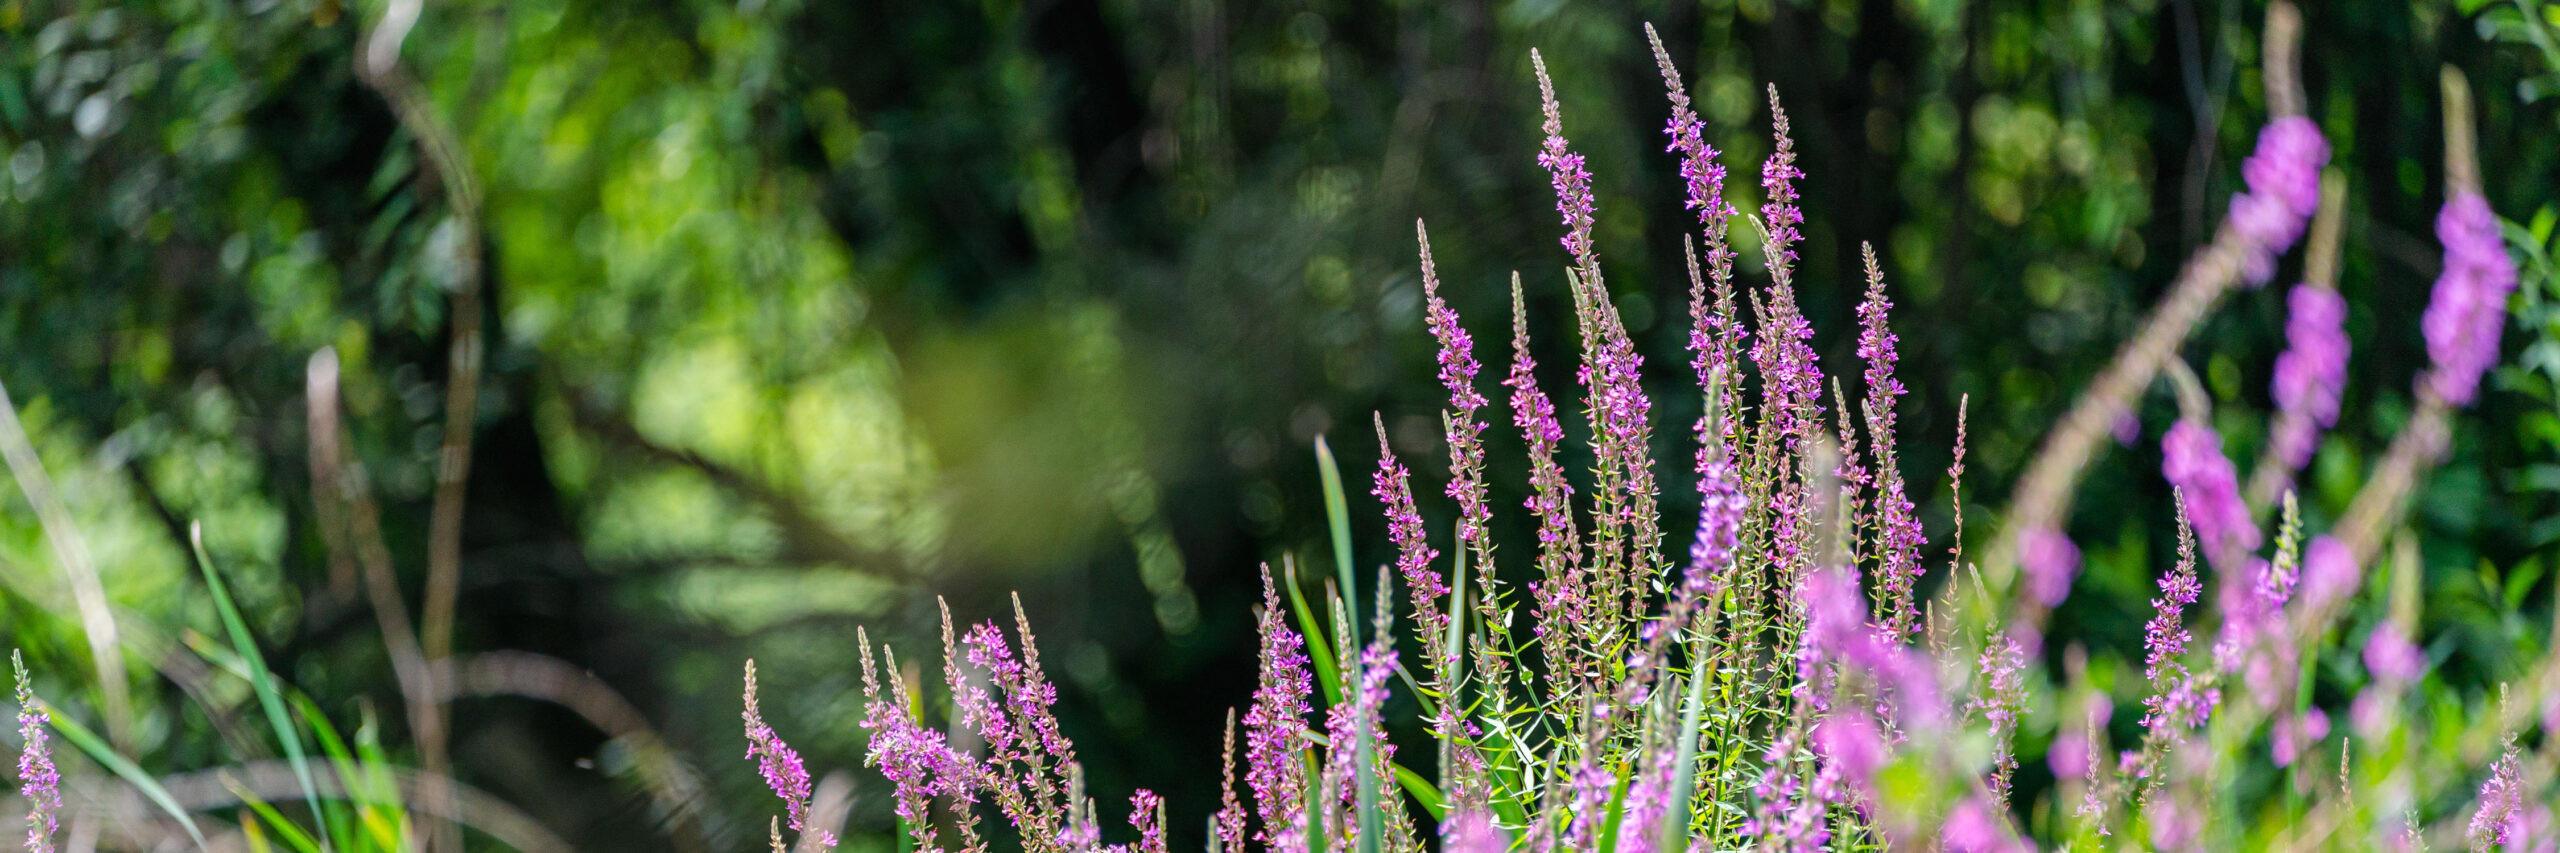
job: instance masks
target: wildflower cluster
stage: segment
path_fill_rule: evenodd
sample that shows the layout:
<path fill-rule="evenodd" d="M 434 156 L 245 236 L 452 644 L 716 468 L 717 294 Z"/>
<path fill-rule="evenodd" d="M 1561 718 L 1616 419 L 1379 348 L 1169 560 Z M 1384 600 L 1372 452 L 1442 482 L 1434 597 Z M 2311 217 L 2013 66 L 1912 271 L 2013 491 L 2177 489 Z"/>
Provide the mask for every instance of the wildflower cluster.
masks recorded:
<path fill-rule="evenodd" d="M 1456 536 L 1441 551 L 1382 425 L 1373 487 L 1395 555 L 1364 632 L 1342 587 L 1311 605 L 1293 572 L 1263 571 L 1256 690 L 1229 727 L 1225 781 L 1207 831 L 1217 850 L 1372 853 L 1496 852 L 1880 849 L 2008 851 L 2121 837 L 2172 850 L 2266 840 L 2229 809 L 2262 807 L 2227 794 L 2232 766 L 2260 748 L 2276 768 L 2306 768 L 2317 753 L 2339 756 L 2337 787 L 2295 773 L 2284 784 L 2328 799 L 2282 804 L 2335 843 L 2406 835 L 2346 787 L 2400 792 L 2393 818 L 2425 805 L 2405 794 L 2417 761 L 2405 747 L 2362 776 L 2306 683 L 2361 590 L 2374 536 L 2348 522 L 2311 536 L 2289 494 L 2270 544 L 2260 526 L 2276 498 L 2245 493 L 2219 433 L 2193 407 L 2163 434 L 2161 476 L 2174 489 L 2178 554 L 2159 576 L 2138 674 L 2103 685 L 2072 647 L 2067 686 L 2053 684 L 2043 630 L 2080 576 L 2081 554 L 2055 517 L 2000 532 L 2017 550 L 1982 568 L 1962 561 L 1960 495 L 1941 566 L 1923 564 L 1930 542 L 1899 452 L 1900 355 L 1883 264 L 1865 248 L 1854 376 L 1824 377 L 1798 296 L 1802 168 L 1775 88 L 1756 219 L 1726 201 L 1726 170 L 1667 52 L 1654 40 L 1671 112 L 1664 131 L 1699 228 L 1689 252 L 1690 365 L 1705 412 L 1690 431 L 1699 514 L 1685 558 L 1666 554 L 1643 363 L 1605 283 L 1592 229 L 1597 201 L 1542 58 L 1533 54 L 1545 137 L 1535 161 L 1554 190 L 1578 341 L 1590 478 L 1578 488 L 1560 461 L 1568 434 L 1532 360 L 1522 276 L 1511 275 L 1513 359 L 1497 390 L 1480 387 L 1474 344 L 1418 226 L 1427 331 L 1436 339 Z M 891 782 L 893 807 L 918 851 L 985 850 L 984 815 L 1000 814 L 1026 850 L 1156 853 L 1167 846 L 1163 799 L 1141 790 L 1130 801 L 1130 844 L 1106 844 L 1017 602 L 1016 652 L 993 622 L 943 634 L 951 723 L 927 726 L 916 690 L 862 638 L 871 763 Z M 2329 149 L 2311 119 L 2285 115 L 2267 125 L 2214 247 L 2189 273 L 2262 283 L 2339 190 L 2321 180 Z M 2439 223 L 2448 265 L 2424 324 L 2434 364 L 2422 386 L 2437 405 L 2467 401 L 2495 356 L 2500 304 L 2515 275 L 2494 243 L 2494 219 L 2474 192 L 2451 201 Z M 2270 453 L 2287 481 L 2337 420 L 2348 354 L 2345 300 L 2323 279 L 2286 293 L 2288 350 L 2275 367 Z M 2508 744 L 2486 769 L 2428 764 L 2430 774 L 2483 773 L 2476 806 L 2431 815 L 2435 837 L 2468 837 L 2476 849 L 2548 849 L 2551 736 L 2539 754 Z M 2353 701 L 2356 737 L 2386 737 L 2426 667 L 2406 616 L 2394 615 L 2362 647 L 2367 686 Z M 1519 508 L 1537 533 L 1522 567 L 1499 564 L 1485 457 L 1488 393 L 1501 394 L 1529 459 Z M 807 772 L 758 716 L 748 670 L 747 737 L 794 830 L 827 846 L 829 829 L 809 823 Z M 1396 749 L 1384 710 L 1399 679 L 1415 688 L 1434 755 Z M 2136 746 L 2109 753 L 2114 686 L 2142 704 Z M 2057 783 L 2040 805 L 2012 777 L 2040 744 Z M 1735 226 L 1757 227 L 1764 276 L 1746 281 L 1731 240 Z M 2560 670 L 2545 662 L 2538 683 L 2560 696 Z M 1401 586 L 1411 633 L 1392 630 Z M 1920 598 L 1934 567 L 1939 595 Z"/>

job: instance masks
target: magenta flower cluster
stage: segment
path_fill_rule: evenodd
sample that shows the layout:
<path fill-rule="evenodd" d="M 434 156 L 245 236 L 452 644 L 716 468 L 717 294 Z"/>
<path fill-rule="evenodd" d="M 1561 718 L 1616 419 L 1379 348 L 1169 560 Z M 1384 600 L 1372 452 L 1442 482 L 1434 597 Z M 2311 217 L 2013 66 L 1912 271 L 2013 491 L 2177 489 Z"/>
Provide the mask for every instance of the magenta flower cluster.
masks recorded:
<path fill-rule="evenodd" d="M 2183 494 L 2184 510 L 2206 555 L 2216 567 L 2235 568 L 2241 554 L 2256 550 L 2262 538 L 2241 495 L 2235 467 L 2223 452 L 2221 438 L 2211 427 L 2192 419 L 2181 419 L 2162 438 L 2162 476 Z"/>
<path fill-rule="evenodd" d="M 2081 850 L 2121 837 L 2165 849 L 2217 849 L 2254 838 L 2222 789 L 2240 750 L 2260 750 L 2298 792 L 2360 804 L 2319 813 L 2338 840 L 2377 809 L 2300 771 L 2333 745 L 2342 763 L 2337 784 L 2381 787 L 2381 801 L 2409 807 L 2408 773 L 2358 774 L 2306 675 L 2328 676 L 2329 632 L 2360 598 L 2373 535 L 2347 525 L 2314 535 L 2288 497 L 2268 555 L 2260 524 L 2271 497 L 2245 495 L 2222 440 L 2195 405 L 2162 436 L 2162 475 L 2176 491 L 2177 557 L 2158 578 L 2138 673 L 2111 676 L 2143 704 L 2137 745 L 2108 743 L 2117 700 L 2078 644 L 2047 650 L 2044 629 L 2083 575 L 2081 551 L 2054 520 L 1998 531 L 2014 551 L 1972 563 L 1961 546 L 1963 496 L 1953 496 L 1942 565 L 1925 565 L 1931 532 L 1898 446 L 1906 389 L 1882 262 L 1868 246 L 1855 311 L 1858 373 L 1825 378 L 1798 294 L 1797 255 L 1806 245 L 1795 140 L 1773 87 L 1756 220 L 1726 200 L 1726 171 L 1667 49 L 1652 39 L 1672 113 L 1662 129 L 1699 229 L 1689 249 L 1688 347 L 1702 412 L 1690 434 L 1699 519 L 1684 555 L 1662 538 L 1644 364 L 1597 258 L 1593 177 L 1568 138 L 1545 61 L 1533 53 L 1544 135 L 1535 163 L 1554 191 L 1566 263 L 1562 281 L 1514 273 L 1506 408 L 1528 463 L 1511 484 L 1535 529 L 1534 551 L 1507 568 L 1497 547 L 1475 342 L 1417 224 L 1425 325 L 1436 344 L 1455 533 L 1445 547 L 1378 415 L 1379 456 L 1370 484 L 1393 556 L 1370 621 L 1359 631 L 1356 588 L 1288 587 L 1264 567 L 1255 690 L 1228 726 L 1225 776 L 1206 830 L 1222 852 L 1421 853 L 1430 824 L 1451 853 L 1878 849 L 2031 852 L 2038 836 Z M 1018 602 L 1012 636 L 988 621 L 958 632 L 943 618 L 949 722 L 929 726 L 924 698 L 862 638 L 868 760 L 889 782 L 888 803 L 921 853 L 987 850 L 984 815 L 999 814 L 1030 853 L 1165 853 L 1167 800 L 1135 790 L 1122 843 L 1108 843 Z M 2514 281 L 2484 203 L 2458 193 L 2439 220 L 2448 266 L 2425 322 L 2433 365 L 2422 385 L 2437 403 L 2467 403 L 2495 356 L 2501 304 Z M 2328 146 L 2310 119 L 2285 116 L 2265 127 L 2210 260 L 2240 245 L 2242 264 L 2190 263 L 2190 274 L 2264 282 L 2319 208 Z M 2287 348 L 2275 367 L 2268 457 L 2289 479 L 2338 419 L 2349 348 L 2345 300 L 2321 282 L 2288 293 Z M 2549 833 L 2548 779 L 2513 748 L 2489 767 L 2472 809 L 2439 812 L 2433 834 L 2499 850 Z M 2395 612 L 2367 636 L 2352 719 L 2359 749 L 2401 724 L 2427 671 L 2416 623 Z M 1579 333 L 1580 449 L 1539 384 L 1525 317 L 1531 280 L 1569 297 Z M 804 844 L 831 845 L 801 760 L 761 718 L 750 666 L 745 717 L 750 750 Z M 1729 239 L 1733 227 L 1758 227 L 1761 283 L 1745 283 Z M 1413 694 L 1424 740 L 1390 738 L 1398 683 Z M 2039 744 L 2055 777 L 2048 802 L 2014 777 Z M 1960 487 L 1965 435 L 1960 414 L 1948 480 Z M 2139 432 L 2127 402 L 2098 410 Z M 1590 463 L 1584 486 L 1566 472 L 1566 458 Z M 2058 661 L 2072 683 L 2057 692 L 2048 668 Z M 2200 610 L 2210 569 L 2217 610 Z M 2542 712 L 2560 721 L 2560 694 Z"/>
<path fill-rule="evenodd" d="M 2255 152 L 2243 163 L 2243 177 L 2249 191 L 2232 198 L 2227 222 L 2243 241 L 2245 280 L 2261 285 L 2274 275 L 2274 260 L 2300 238 L 2320 199 L 2319 174 L 2329 158 L 2329 148 L 2317 125 L 2302 116 L 2277 118 L 2262 129 Z"/>
<path fill-rule="evenodd" d="M 2296 285 L 2288 296 L 2288 312 L 2285 330 L 2288 347 L 2275 362 L 2271 392 L 2279 412 L 2269 438 L 2274 456 L 2289 470 L 2300 470 L 2310 459 L 2322 431 L 2335 425 L 2339 412 L 2351 345 L 2345 332 L 2346 301 L 2334 289 L 2310 283 Z"/>
<path fill-rule="evenodd" d="M 25 850 L 29 853 L 51 853 L 56 849 L 53 840 L 59 829 L 59 815 L 63 805 L 60 789 L 61 776 L 52 759 L 48 743 L 47 719 L 32 692 L 23 659 L 13 650 L 12 660 L 15 677 L 15 698 L 19 708 L 16 721 L 23 745 L 16 766 L 19 795 L 29 806 Z"/>
<path fill-rule="evenodd" d="M 2425 380 L 2425 389 L 2444 401 L 2457 406 L 2469 405 L 2475 397 L 2481 378 L 2497 360 L 2508 298 L 2517 285 L 2517 270 L 2502 241 L 2496 218 L 2484 200 L 2476 191 L 2457 191 L 2447 201 L 2436 219 L 2436 232 L 2444 250 L 2444 267 L 2421 321 L 2432 367 Z"/>

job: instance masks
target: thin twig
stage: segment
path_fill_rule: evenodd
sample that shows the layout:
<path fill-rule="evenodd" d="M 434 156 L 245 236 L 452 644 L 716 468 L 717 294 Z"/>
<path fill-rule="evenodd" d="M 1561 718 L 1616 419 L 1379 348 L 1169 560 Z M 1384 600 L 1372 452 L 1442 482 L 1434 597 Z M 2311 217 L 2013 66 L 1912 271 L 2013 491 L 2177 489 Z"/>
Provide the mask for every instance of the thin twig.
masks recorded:
<path fill-rule="evenodd" d="M 401 46 L 422 13 L 423 0 L 393 0 L 367 38 L 366 48 L 357 61 L 358 76 L 382 95 L 423 150 L 422 175 L 439 185 L 451 209 L 454 248 L 449 286 L 452 292 L 444 427 L 437 465 L 437 487 L 430 522 L 427 581 L 418 640 L 427 661 L 443 661 L 450 653 L 461 566 L 461 535 L 483 358 L 481 282 L 480 194 L 458 137 L 435 114 L 420 82 L 397 62 Z M 429 780 L 427 799 L 440 797 L 433 780 L 444 778 L 446 756 L 439 725 L 437 742 L 421 741 L 422 764 Z M 438 824 L 431 834 L 431 851 L 458 850 L 458 839 L 449 824 Z"/>
<path fill-rule="evenodd" d="M 442 756 L 447 737 L 444 715 L 436 691 L 432 668 L 410 620 L 379 523 L 379 511 L 363 467 L 345 448 L 339 414 L 339 363 L 333 349 L 324 348 L 312 356 L 307 365 L 306 388 L 314 501 L 333 564 L 346 563 L 362 567 L 365 592 L 373 609 L 404 700 L 404 706 L 422 756 Z M 430 757 L 421 762 L 443 773 L 441 759 Z"/>
<path fill-rule="evenodd" d="M 89 646 L 103 698 L 110 736 L 119 748 L 130 749 L 134 732 L 129 686 L 126 680 L 117 626 L 100 576 L 85 541 L 56 490 L 4 387 L 0 387 L 0 451 L 21 491 L 38 516 L 43 532 L 72 588 L 76 606 Z"/>

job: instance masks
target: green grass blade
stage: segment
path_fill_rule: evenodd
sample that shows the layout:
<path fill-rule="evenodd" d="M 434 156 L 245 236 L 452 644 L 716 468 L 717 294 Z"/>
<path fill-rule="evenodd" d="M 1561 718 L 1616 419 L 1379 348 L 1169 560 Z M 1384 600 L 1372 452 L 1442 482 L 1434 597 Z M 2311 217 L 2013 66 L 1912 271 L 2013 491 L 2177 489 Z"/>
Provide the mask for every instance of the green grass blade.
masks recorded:
<path fill-rule="evenodd" d="M 1444 796 L 1437 786 L 1414 771 L 1400 763 L 1392 764 L 1392 769 L 1400 786 L 1420 804 L 1424 810 L 1436 820 L 1444 820 L 1446 816 L 1446 805 Z"/>
<path fill-rule="evenodd" d="M 1297 582 L 1293 560 L 1284 558 L 1284 582 L 1316 675 L 1316 681 L 1324 690 L 1329 706 L 1340 705 L 1343 696 L 1340 671 L 1330 647 L 1330 633 L 1326 631 L 1305 600 Z"/>
<path fill-rule="evenodd" d="M 1356 784 L 1359 830 L 1357 853 L 1379 853 L 1385 821 L 1375 768 L 1381 759 L 1374 747 L 1376 729 L 1383 721 L 1368 713 L 1353 713 L 1353 736 L 1356 742 Z M 1392 637 L 1389 618 L 1389 600 L 1381 567 L 1375 643 L 1386 646 Z M 1354 691 L 1364 691 L 1369 672 L 1364 661 L 1354 680 L 1345 682 L 1346 695 L 1356 704 L 1365 704 L 1365 699 L 1350 695 Z M 1354 613 L 1347 590 L 1341 603 L 1345 613 Z"/>
<path fill-rule="evenodd" d="M 1466 549 L 1462 540 L 1453 545 L 1452 581 L 1447 610 L 1449 621 L 1443 643 L 1444 659 L 1450 670 L 1442 675 L 1444 684 L 1438 685 L 1454 708 L 1458 704 L 1465 666 L 1461 663 L 1464 643 L 1466 576 Z"/>
<path fill-rule="evenodd" d="M 315 838 L 283 817 L 269 804 L 225 773 L 220 780 L 253 814 L 255 820 L 274 832 L 286 843 L 301 853 L 319 853 L 321 847 Z"/>
<path fill-rule="evenodd" d="M 267 668 L 245 623 L 230 597 L 205 549 L 200 524 L 191 525 L 190 536 L 193 552 L 222 621 L 240 657 L 251 673 L 251 683 L 269 723 L 284 750 L 307 802 L 316 810 L 320 802 L 298 728 L 294 725 L 278 690 L 274 676 Z"/>
<path fill-rule="evenodd" d="M 1692 821 L 1692 804 L 1698 757 L 1695 753 L 1702 724 L 1708 675 L 1701 656 L 1694 654 L 1675 755 L 1678 762 L 1668 793 L 1670 807 L 1665 811 L 1661 826 L 1657 830 L 1657 850 L 1674 849 L 1663 846 L 1686 839 Z"/>
<path fill-rule="evenodd" d="M 114 751 L 101 737 L 75 721 L 48 702 L 39 699 L 38 703 L 48 718 L 54 730 L 68 742 L 105 768 L 136 788 L 147 799 L 179 822 L 201 850 L 206 848 L 207 840 L 191 817 L 159 782 L 129 760 Z"/>
<path fill-rule="evenodd" d="M 1315 440 L 1314 447 L 1324 491 L 1324 500 L 1342 600 L 1353 611 L 1348 614 L 1352 627 L 1353 647 L 1358 644 L 1359 617 L 1356 611 L 1357 596 L 1347 507 L 1341 476 L 1335 459 L 1323 437 L 1319 435 Z M 1346 655 L 1352 646 L 1345 646 Z"/>

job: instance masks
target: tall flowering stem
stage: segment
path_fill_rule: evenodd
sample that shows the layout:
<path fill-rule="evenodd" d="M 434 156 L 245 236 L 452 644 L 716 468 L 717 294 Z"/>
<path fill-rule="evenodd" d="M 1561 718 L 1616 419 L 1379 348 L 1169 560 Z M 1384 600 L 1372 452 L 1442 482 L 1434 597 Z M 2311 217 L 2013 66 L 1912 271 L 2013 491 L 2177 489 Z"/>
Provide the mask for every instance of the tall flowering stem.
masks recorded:
<path fill-rule="evenodd" d="M 2426 389 L 2453 406 L 2467 406 L 2475 399 L 2481 378 L 2497 362 L 2508 298 L 2517 285 L 2518 273 L 2501 236 L 2496 217 L 2478 190 L 2457 188 L 2436 218 L 2436 234 L 2444 250 L 2444 266 L 2421 322 L 2432 366 L 2425 378 Z"/>
<path fill-rule="evenodd" d="M 1896 639 L 1907 640 L 1919 630 L 1919 612 L 1912 592 L 1922 570 L 1918 554 L 1925 540 L 1899 464 L 1897 451 L 1895 402 L 1906 390 L 1894 374 L 1898 337 L 1891 332 L 1886 320 L 1893 303 L 1884 295 L 1884 278 L 1871 244 L 1860 244 L 1869 288 L 1857 311 L 1863 327 L 1857 352 L 1866 363 L 1864 378 L 1867 390 L 1865 407 L 1871 451 L 1877 470 L 1877 490 L 1873 528 L 1877 543 L 1877 582 L 1882 594 L 1882 628 Z"/>
<path fill-rule="evenodd" d="M 1438 344 L 1439 378 L 1449 394 L 1448 408 L 1444 412 L 1444 431 L 1450 454 L 1452 478 L 1445 492 L 1459 506 L 1459 543 L 1470 551 L 1476 565 L 1491 565 L 1490 513 L 1483 476 L 1485 453 L 1481 437 L 1485 427 L 1476 414 L 1488 401 L 1474 386 L 1480 367 L 1473 353 L 1473 339 L 1441 295 L 1439 279 L 1425 228 L 1417 219 L 1417 238 L 1426 304 L 1426 323 Z"/>
<path fill-rule="evenodd" d="M 759 768 L 772 792 L 785 803 L 788 826 L 793 832 L 807 834 L 823 849 L 835 845 L 833 837 L 823 830 L 812 831 L 806 824 L 812 791 L 811 779 L 800 756 L 774 732 L 761 716 L 754 661 L 750 660 L 745 665 L 742 717 L 749 746 L 746 757 L 758 760 Z"/>
<path fill-rule="evenodd" d="M 15 677 L 15 698 L 19 706 L 17 721 L 23 744 L 17 765 L 19 794 L 29 805 L 25 849 L 31 853 L 51 853 L 56 849 L 52 841 L 59 829 L 59 814 L 63 806 L 60 790 L 61 777 L 50 753 L 46 713 L 40 708 L 29 684 L 29 677 L 21 655 L 13 649 L 12 660 Z"/>
<path fill-rule="evenodd" d="M 1304 849 L 1308 781 L 1301 751 L 1306 745 L 1306 718 L 1309 712 L 1312 683 L 1302 638 L 1289 626 L 1267 565 L 1263 570 L 1264 599 L 1257 626 L 1260 638 L 1259 683 L 1244 721 L 1246 732 L 1246 778 L 1262 828 L 1258 839 L 1272 850 Z"/>
<path fill-rule="evenodd" d="M 2277 116 L 2261 130 L 2256 150 L 2241 166 L 2248 191 L 2232 198 L 2226 223 L 2245 240 L 2243 275 L 2250 285 L 2264 284 L 2273 275 L 2275 259 L 2297 242 L 2320 203 L 2320 169 L 2326 165 L 2330 149 L 2315 123 L 2304 116 Z"/>
<path fill-rule="evenodd" d="M 2490 851 L 2507 849 L 2508 845 L 2525 841 L 2525 800 L 2528 788 L 2523 778 L 2522 755 L 2510 739 L 2480 790 L 2466 834 L 2474 850 Z"/>
<path fill-rule="evenodd" d="M 1511 389 L 1510 407 L 1528 448 L 1532 493 L 1525 503 L 1538 520 L 1538 580 L 1532 583 L 1531 592 L 1544 616 L 1533 629 L 1550 660 L 1566 662 L 1558 674 L 1570 685 L 1582 682 L 1589 674 L 1573 664 L 1580 657 L 1570 652 L 1580 626 L 1588 624 L 1590 615 L 1585 589 L 1589 584 L 1582 563 L 1582 549 L 1570 506 L 1573 490 L 1555 456 L 1563 436 L 1552 402 L 1538 387 L 1530 349 L 1521 288 L 1516 274 L 1512 282 L 1514 359 L 1505 385 Z"/>
<path fill-rule="evenodd" d="M 2162 441 L 2162 476 L 2182 493 L 2182 510 L 2192 523 L 2206 556 L 2218 567 L 2228 571 L 2237 567 L 2242 556 L 2261 545 L 2261 534 L 2241 497 L 2236 471 L 2222 449 L 2220 436 L 2197 418 L 2183 418 L 2166 433 Z"/>
<path fill-rule="evenodd" d="M 1776 476 L 1794 467 L 1772 457 L 1780 450 L 1794 454 L 1806 452 L 1805 442 L 1819 426 L 1822 377 L 1809 340 L 1814 332 L 1799 310 L 1793 287 L 1792 269 L 1802 216 L 1793 182 L 1804 174 L 1794 165 L 1795 155 L 1788 120 L 1773 85 L 1769 89 L 1774 147 L 1762 170 L 1762 185 L 1768 199 L 1761 207 L 1764 253 L 1771 278 L 1767 287 L 1753 299 L 1761 332 L 1750 350 L 1762 382 L 1764 441 L 1775 441 L 1761 448 L 1762 469 Z M 1810 483 L 1800 480 L 1792 485 L 1772 476 L 1772 521 L 1767 543 L 1771 567 L 1801 599 L 1802 590 L 1794 588 L 1809 569 L 1809 545 L 1813 522 L 1808 509 Z"/>
<path fill-rule="evenodd" d="M 2275 362 L 2270 390 L 2277 410 L 2261 460 L 2249 482 L 2250 503 L 2261 509 L 2272 506 L 2315 452 L 2323 432 L 2336 424 L 2345 385 L 2345 373 L 2352 344 L 2345 334 L 2346 303 L 2335 287 L 2343 232 L 2345 181 L 2333 171 L 2323 180 L 2319 213 L 2313 221 L 2304 277 L 2287 295 L 2286 349 Z"/>
<path fill-rule="evenodd" d="M 2004 631 L 1996 634 L 1986 646 L 1979 661 L 1985 687 L 1970 707 L 1980 712 L 1990 729 L 1994 767 L 1988 783 L 1995 802 L 2005 809 L 2009 803 L 2011 777 L 2017 766 L 2015 735 L 2020 717 L 2026 710 L 2026 684 L 2027 651 L 2014 635 Z"/>
<path fill-rule="evenodd" d="M 1563 133 L 1561 112 L 1542 59 L 1533 49 L 1531 58 L 1539 81 L 1545 138 L 1537 163 L 1549 173 L 1566 233 L 1563 242 L 1574 263 L 1568 273 L 1581 334 L 1582 362 L 1576 377 L 1586 389 L 1586 408 L 1595 453 L 1591 607 L 1606 617 L 1593 625 L 1598 642 L 1610 642 L 1658 565 L 1659 530 L 1654 479 L 1649 453 L 1649 401 L 1640 384 L 1641 361 L 1605 287 L 1592 242 L 1593 204 L 1590 177 L 1581 154 L 1572 151 Z"/>
<path fill-rule="evenodd" d="M 1435 688 L 1454 682 L 1454 661 L 1446 659 L 1446 647 L 1439 640 L 1446 634 L 1448 617 L 1441 609 L 1450 589 L 1432 565 L 1439 553 L 1428 544 L 1425 528 L 1411 494 L 1408 472 L 1395 457 L 1388 442 L 1382 419 L 1373 419 L 1380 443 L 1379 470 L 1374 474 L 1372 494 L 1384 505 L 1391 540 L 1397 547 L 1396 571 L 1404 579 L 1415 614 L 1415 631 L 1426 651 L 1427 676 Z"/>

